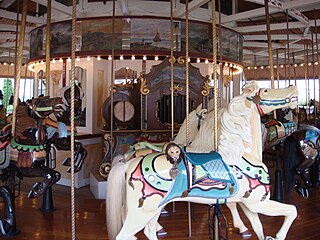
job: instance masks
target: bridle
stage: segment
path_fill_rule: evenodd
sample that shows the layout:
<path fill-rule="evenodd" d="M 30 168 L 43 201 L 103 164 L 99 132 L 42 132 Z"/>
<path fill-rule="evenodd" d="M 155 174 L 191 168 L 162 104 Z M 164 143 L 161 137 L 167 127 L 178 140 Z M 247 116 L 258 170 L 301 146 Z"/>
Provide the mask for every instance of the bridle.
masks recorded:
<path fill-rule="evenodd" d="M 290 98 L 288 97 L 287 97 L 283 99 L 267 100 L 269 99 L 262 99 L 260 95 L 261 89 L 259 89 L 255 95 L 256 96 L 253 96 L 247 97 L 248 100 L 254 102 L 252 103 L 256 103 L 255 104 L 260 115 L 260 116 L 264 115 L 264 114 L 263 110 L 261 106 L 263 105 L 266 106 L 274 106 L 285 105 L 285 104 L 290 102 Z"/>

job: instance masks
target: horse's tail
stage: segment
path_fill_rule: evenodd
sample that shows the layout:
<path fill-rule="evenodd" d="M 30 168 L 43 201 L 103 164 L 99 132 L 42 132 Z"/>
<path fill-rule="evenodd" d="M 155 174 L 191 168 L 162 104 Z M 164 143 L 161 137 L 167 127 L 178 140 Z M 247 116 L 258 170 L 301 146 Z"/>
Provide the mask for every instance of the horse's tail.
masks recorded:
<path fill-rule="evenodd" d="M 284 189 L 286 193 L 291 193 L 294 187 L 295 181 L 296 168 L 297 168 L 300 162 L 299 155 L 297 150 L 299 142 L 292 136 L 290 134 L 285 140 L 283 145 L 284 147 L 283 155 L 284 175 Z"/>
<path fill-rule="evenodd" d="M 107 185 L 106 198 L 106 216 L 109 239 L 113 240 L 117 238 L 116 237 L 122 228 L 124 212 L 126 208 L 126 198 L 125 179 L 126 167 L 125 163 L 120 162 L 112 167 L 108 177 Z"/>

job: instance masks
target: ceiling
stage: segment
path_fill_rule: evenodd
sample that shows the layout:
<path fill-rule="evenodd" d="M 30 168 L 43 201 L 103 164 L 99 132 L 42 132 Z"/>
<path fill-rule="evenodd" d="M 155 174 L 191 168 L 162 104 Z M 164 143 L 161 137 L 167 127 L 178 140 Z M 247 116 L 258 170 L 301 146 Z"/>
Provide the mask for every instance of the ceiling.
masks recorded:
<path fill-rule="evenodd" d="M 310 61 L 317 61 L 317 52 L 320 47 L 320 0 L 268 0 L 270 26 L 271 30 L 272 50 L 274 64 L 289 64 L 305 62 L 307 54 Z M 216 1 L 216 22 L 220 19 L 223 26 L 229 27 L 241 33 L 244 37 L 244 66 L 255 66 L 268 65 L 269 55 L 264 0 L 221 0 L 221 14 L 219 18 L 217 0 Z M 0 0 L 0 62 L 14 62 L 17 36 L 16 31 L 17 11 L 21 12 L 22 0 Z M 116 16 L 141 15 L 170 17 L 170 0 L 116 0 L 115 5 Z M 29 32 L 36 27 L 46 24 L 47 12 L 47 0 L 29 0 L 26 33 L 24 47 L 24 62 L 28 62 L 29 50 Z M 99 16 L 111 16 L 113 12 L 113 0 L 77 0 L 77 18 L 87 18 Z M 211 22 L 211 1 L 205 0 L 189 0 L 189 19 Z M 53 22 L 70 19 L 72 15 L 72 0 L 52 0 L 51 17 Z M 173 8 L 174 18 L 185 18 L 185 0 L 173 0 Z"/>

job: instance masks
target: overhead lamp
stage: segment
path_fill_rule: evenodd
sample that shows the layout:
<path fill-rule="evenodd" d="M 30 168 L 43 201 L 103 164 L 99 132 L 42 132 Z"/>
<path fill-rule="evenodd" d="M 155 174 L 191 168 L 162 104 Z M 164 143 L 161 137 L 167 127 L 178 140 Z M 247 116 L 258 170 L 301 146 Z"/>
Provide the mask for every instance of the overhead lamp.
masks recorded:
<path fill-rule="evenodd" d="M 98 55 L 97 60 L 100 61 L 101 59 L 100 55 L 99 57 Z"/>
<path fill-rule="evenodd" d="M 40 63 L 42 66 L 44 63 L 44 61 L 42 59 Z"/>
<path fill-rule="evenodd" d="M 157 56 L 155 56 L 154 60 L 157 61 L 159 60 L 159 57 Z"/>
<path fill-rule="evenodd" d="M 123 60 L 124 58 L 122 54 L 120 57 L 120 60 Z"/>
<path fill-rule="evenodd" d="M 55 59 L 52 59 L 52 60 L 53 65 L 56 61 Z"/>
<path fill-rule="evenodd" d="M 190 60 L 192 59 L 188 58 L 188 62 L 192 61 Z"/>
<path fill-rule="evenodd" d="M 108 60 L 112 61 L 110 60 L 112 60 L 112 56 L 109 55 L 108 58 Z"/>
<path fill-rule="evenodd" d="M 147 56 L 145 54 L 143 57 L 144 62 L 145 61 L 147 60 Z"/>
<path fill-rule="evenodd" d="M 71 58 L 69 56 L 67 59 L 67 62 L 71 62 Z"/>
<path fill-rule="evenodd" d="M 197 58 L 197 63 L 200 63 L 201 59 L 200 61 L 200 58 Z"/>
<path fill-rule="evenodd" d="M 91 57 L 89 56 L 87 56 L 87 61 L 90 61 L 91 59 Z"/>
<path fill-rule="evenodd" d="M 207 58 L 205 61 L 205 64 L 208 64 L 209 62 Z"/>
<path fill-rule="evenodd" d="M 63 63 L 63 59 L 61 57 L 59 60 L 60 63 Z"/>
<path fill-rule="evenodd" d="M 131 60 L 135 60 L 135 56 L 133 55 L 132 54 Z"/>
<path fill-rule="evenodd" d="M 80 57 L 77 57 L 76 60 L 77 61 L 79 62 L 80 61 Z"/>

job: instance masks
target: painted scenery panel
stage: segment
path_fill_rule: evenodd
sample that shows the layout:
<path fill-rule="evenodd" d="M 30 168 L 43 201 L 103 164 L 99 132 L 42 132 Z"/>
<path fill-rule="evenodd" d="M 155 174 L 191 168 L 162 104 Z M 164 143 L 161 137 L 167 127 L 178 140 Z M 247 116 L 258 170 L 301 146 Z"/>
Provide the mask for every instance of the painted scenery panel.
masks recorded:
<path fill-rule="evenodd" d="M 60 23 L 56 23 L 51 25 L 51 35 L 50 50 L 51 54 L 67 53 L 71 53 L 71 49 L 72 31 L 72 27 L 71 22 L 64 22 Z"/>
<path fill-rule="evenodd" d="M 98 20 L 82 21 L 82 44 L 81 51 L 91 51 L 108 50 L 112 50 L 112 19 L 106 19 L 102 20 Z M 114 49 L 118 50 L 122 50 L 122 34 L 123 24 L 125 24 L 125 21 L 121 19 L 115 19 L 115 29 L 114 36 L 115 42 Z"/>
<path fill-rule="evenodd" d="M 162 50 L 166 51 L 170 50 L 170 21 L 166 20 L 158 19 L 131 19 L 131 31 L 130 50 L 155 50 L 162 51 Z"/>
<path fill-rule="evenodd" d="M 209 25 L 203 23 L 189 22 L 189 51 L 192 52 L 207 53 L 211 53 L 212 51 L 212 45 L 209 27 Z M 186 26 L 184 21 L 181 25 L 181 34 L 182 38 L 181 39 L 182 51 L 185 51 L 186 41 L 185 43 L 186 37 Z"/>
<path fill-rule="evenodd" d="M 44 28 L 39 28 L 31 32 L 30 37 L 30 58 L 35 58 L 44 55 L 45 50 L 44 47 L 44 41 L 43 36 L 44 38 L 43 29 Z"/>

